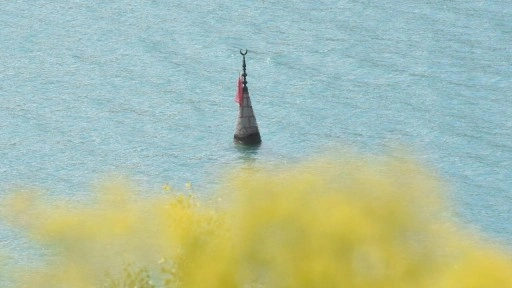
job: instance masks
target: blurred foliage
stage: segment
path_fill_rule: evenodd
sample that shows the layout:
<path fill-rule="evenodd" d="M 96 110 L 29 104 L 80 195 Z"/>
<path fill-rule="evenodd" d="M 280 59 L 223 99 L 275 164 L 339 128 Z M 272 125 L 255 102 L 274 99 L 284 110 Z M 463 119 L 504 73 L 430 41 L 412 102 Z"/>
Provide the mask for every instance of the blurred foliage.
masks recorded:
<path fill-rule="evenodd" d="M 122 182 L 111 181 L 99 189 L 97 201 L 91 204 L 67 202 L 49 203 L 35 193 L 15 193 L 2 204 L 2 218 L 27 231 L 32 240 L 55 254 L 42 269 L 21 271 L 25 276 L 18 280 L 21 287 L 441 287 L 512 287 L 512 258 L 504 249 L 491 246 L 453 224 L 441 184 L 432 173 L 411 160 L 389 157 L 373 157 L 369 160 L 359 157 L 331 157 L 283 167 L 263 167 L 233 171 L 219 193 L 207 200 L 175 192 L 141 197 Z"/>
<path fill-rule="evenodd" d="M 153 288 L 155 287 L 152 283 L 147 269 L 143 268 L 139 269 L 135 269 L 130 265 L 126 265 L 124 269 L 123 274 L 119 278 L 115 278 L 111 276 L 107 276 L 105 282 L 104 288 L 119 288 L 130 287 L 149 288 Z"/>

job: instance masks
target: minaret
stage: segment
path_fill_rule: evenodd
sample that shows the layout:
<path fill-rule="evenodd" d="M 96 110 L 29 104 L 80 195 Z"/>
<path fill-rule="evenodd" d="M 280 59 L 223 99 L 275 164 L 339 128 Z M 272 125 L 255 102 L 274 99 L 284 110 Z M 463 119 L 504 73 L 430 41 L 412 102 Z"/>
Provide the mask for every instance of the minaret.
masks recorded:
<path fill-rule="evenodd" d="M 259 145 L 261 142 L 261 138 L 252 106 L 247 86 L 246 75 L 247 77 L 246 68 L 245 56 L 247 53 L 246 49 L 244 54 L 240 49 L 240 53 L 243 57 L 243 71 L 242 75 L 243 79 L 243 90 L 238 92 L 242 94 L 239 100 L 239 111 L 236 128 L 234 136 L 234 142 L 245 145 Z"/>

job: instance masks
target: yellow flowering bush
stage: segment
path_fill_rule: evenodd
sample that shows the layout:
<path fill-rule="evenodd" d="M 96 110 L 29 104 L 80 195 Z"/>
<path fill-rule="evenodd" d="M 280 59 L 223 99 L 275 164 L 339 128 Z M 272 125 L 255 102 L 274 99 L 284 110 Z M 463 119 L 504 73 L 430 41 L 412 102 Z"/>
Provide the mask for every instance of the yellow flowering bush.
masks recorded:
<path fill-rule="evenodd" d="M 151 195 L 137 196 L 126 183 L 113 182 L 99 190 L 97 201 L 93 203 L 47 203 L 40 196 L 29 193 L 17 193 L 3 203 L 2 216 L 12 223 L 25 229 L 32 239 L 54 253 L 42 269 L 23 271 L 19 287 L 437 287 L 512 287 L 512 257 L 502 248 L 489 246 L 453 224 L 440 184 L 432 173 L 410 160 L 384 157 L 365 160 L 361 157 L 337 159 L 332 157 L 281 167 L 258 167 L 232 172 L 219 192 L 207 199 L 171 192 L 164 196 Z"/>

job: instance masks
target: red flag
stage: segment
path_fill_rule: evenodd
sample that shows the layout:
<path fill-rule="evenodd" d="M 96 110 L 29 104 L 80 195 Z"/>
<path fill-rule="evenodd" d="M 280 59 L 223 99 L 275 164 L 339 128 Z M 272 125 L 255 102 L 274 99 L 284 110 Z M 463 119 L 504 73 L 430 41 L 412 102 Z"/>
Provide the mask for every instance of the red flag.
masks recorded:
<path fill-rule="evenodd" d="M 243 80 L 241 74 L 238 80 L 238 86 L 237 93 L 235 98 L 235 102 L 239 103 L 240 106 L 244 105 L 243 104 Z"/>

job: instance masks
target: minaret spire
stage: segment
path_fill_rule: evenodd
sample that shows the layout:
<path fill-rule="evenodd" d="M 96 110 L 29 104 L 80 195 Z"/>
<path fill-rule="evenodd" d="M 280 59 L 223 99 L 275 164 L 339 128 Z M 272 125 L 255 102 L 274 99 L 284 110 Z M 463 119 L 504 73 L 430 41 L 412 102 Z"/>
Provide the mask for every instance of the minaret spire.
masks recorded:
<path fill-rule="evenodd" d="M 234 141 L 237 143 L 247 145 L 259 145 L 261 142 L 261 138 L 254 113 L 247 86 L 247 81 L 246 64 L 245 57 L 248 51 L 247 52 L 247 48 L 244 53 L 240 49 L 240 53 L 243 57 L 243 65 L 242 63 L 243 72 L 241 76 L 242 78 L 243 88 L 240 92 L 240 88 L 238 93 L 242 93 L 242 95 L 237 95 L 237 99 L 242 98 L 238 102 L 240 103 L 238 116 L 236 128 L 234 136 Z"/>
<path fill-rule="evenodd" d="M 242 75 L 243 79 L 243 86 L 244 90 L 247 90 L 247 82 L 246 78 L 247 76 L 246 69 L 246 65 L 245 56 L 247 53 L 248 52 L 246 48 L 245 53 L 242 52 L 242 50 L 240 50 L 240 53 L 243 57 L 243 65 L 242 63 L 243 71 Z"/>

